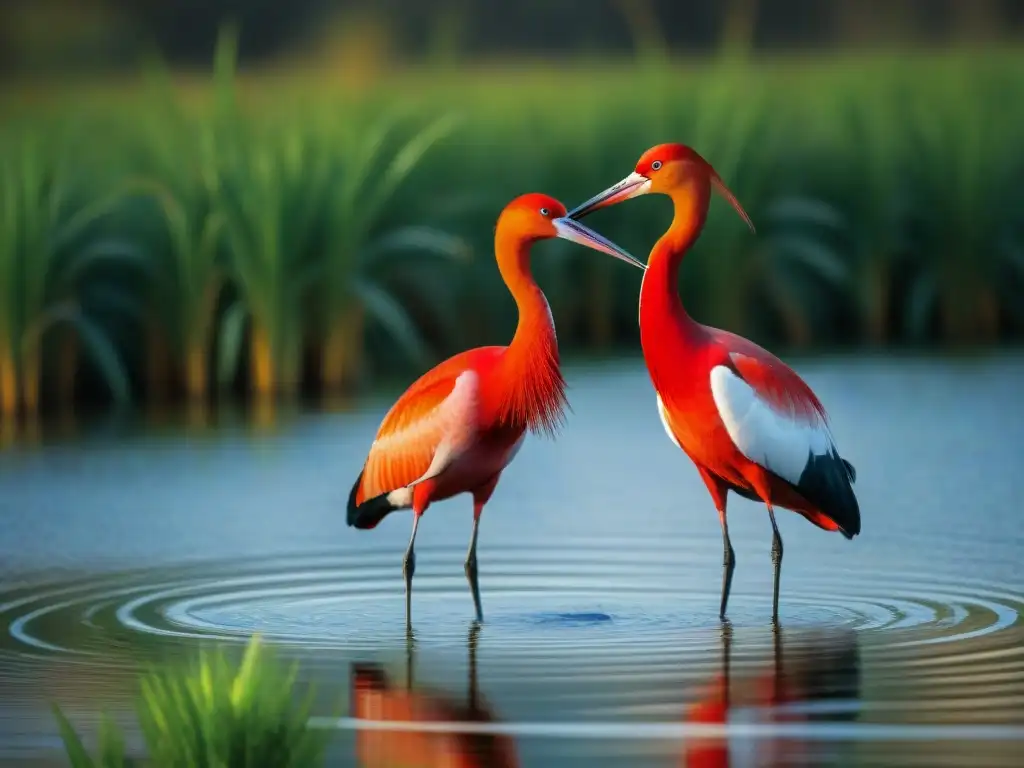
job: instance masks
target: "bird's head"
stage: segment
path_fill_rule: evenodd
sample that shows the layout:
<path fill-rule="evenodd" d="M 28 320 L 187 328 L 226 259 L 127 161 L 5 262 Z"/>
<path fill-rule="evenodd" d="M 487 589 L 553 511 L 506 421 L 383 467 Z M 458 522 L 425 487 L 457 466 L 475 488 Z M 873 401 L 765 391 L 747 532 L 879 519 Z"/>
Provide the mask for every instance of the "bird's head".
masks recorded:
<path fill-rule="evenodd" d="M 652 193 L 673 196 L 696 186 L 705 190 L 712 188 L 724 197 L 754 232 L 754 226 L 749 216 L 712 166 L 692 148 L 678 143 L 668 143 L 655 146 L 643 153 L 636 165 L 633 172 L 617 183 L 578 206 L 568 214 L 569 218 L 577 220 L 599 209 L 613 205 L 638 196 Z"/>
<path fill-rule="evenodd" d="M 565 239 L 617 258 L 641 269 L 646 269 L 646 265 L 617 245 L 594 231 L 567 217 L 566 207 L 558 200 L 548 195 L 537 193 L 529 193 L 520 196 L 509 203 L 502 212 L 497 223 L 497 231 L 509 233 L 520 239 L 531 241 L 556 238 Z"/>

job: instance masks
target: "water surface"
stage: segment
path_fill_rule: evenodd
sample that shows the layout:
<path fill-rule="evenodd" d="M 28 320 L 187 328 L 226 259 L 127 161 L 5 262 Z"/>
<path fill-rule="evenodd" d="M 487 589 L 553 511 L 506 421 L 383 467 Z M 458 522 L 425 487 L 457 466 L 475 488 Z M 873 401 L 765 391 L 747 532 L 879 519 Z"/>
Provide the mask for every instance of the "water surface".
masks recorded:
<path fill-rule="evenodd" d="M 411 749 L 426 766 L 457 749 L 476 756 L 475 765 L 586 766 L 907 765 L 1014 765 L 1024 732 L 1024 536 L 1021 532 L 1024 432 L 1019 390 L 1024 360 L 1005 356 L 967 361 L 889 360 L 808 363 L 798 366 L 829 408 L 840 449 L 857 467 L 864 533 L 851 543 L 784 512 L 778 518 L 785 544 L 780 632 L 771 630 L 771 530 L 763 507 L 730 495 L 730 527 L 737 558 L 728 626 L 717 620 L 722 546 L 717 516 L 696 471 L 663 434 L 641 361 L 567 370 L 573 414 L 558 442 L 531 438 L 503 477 L 482 521 L 479 557 L 485 623 L 475 628 L 462 565 L 473 519 L 468 496 L 432 506 L 419 529 L 412 638 L 405 631 L 401 558 L 411 525 L 408 514 L 394 514 L 371 533 L 345 527 L 344 501 L 388 401 L 366 401 L 356 413 L 303 413 L 267 435 L 247 429 L 132 431 L 54 442 L 0 453 L 0 765 L 33 765 L 59 758 L 60 746 L 47 706 L 55 700 L 86 730 L 102 706 L 130 727 L 136 663 L 193 652 L 203 642 L 243 643 L 256 630 L 303 663 L 303 674 L 325 694 L 315 725 L 333 730 L 331 765 L 374 765 L 388 750 Z M 370 711 L 403 721 L 366 726 L 355 718 Z"/>

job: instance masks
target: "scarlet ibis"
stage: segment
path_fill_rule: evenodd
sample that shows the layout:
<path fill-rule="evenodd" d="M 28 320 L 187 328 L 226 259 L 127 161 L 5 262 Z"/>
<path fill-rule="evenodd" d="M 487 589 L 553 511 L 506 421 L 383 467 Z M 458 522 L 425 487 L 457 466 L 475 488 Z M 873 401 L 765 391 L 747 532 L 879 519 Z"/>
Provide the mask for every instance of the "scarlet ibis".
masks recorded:
<path fill-rule="evenodd" d="M 409 682 L 404 686 L 393 683 L 380 666 L 373 664 L 354 664 L 351 671 L 352 690 L 350 698 L 353 716 L 362 720 L 407 723 L 495 723 L 497 717 L 479 692 L 476 661 L 479 624 L 474 621 L 468 637 L 469 671 L 468 695 L 465 704 L 442 694 L 413 688 Z M 480 768 L 511 768 L 520 765 L 513 740 L 503 735 L 442 732 L 392 731 L 362 729 L 357 731 L 356 748 L 358 765 L 368 768 L 397 766 Z M 407 681 L 412 679 L 412 652 L 407 653 Z"/>
<path fill-rule="evenodd" d="M 645 265 L 618 246 L 567 217 L 564 205 L 552 197 L 532 192 L 514 199 L 499 216 L 495 233 L 495 255 L 501 275 L 517 304 L 519 316 L 516 332 L 509 346 L 489 346 L 464 351 L 441 363 L 415 381 L 386 414 L 348 499 L 347 524 L 358 529 L 372 529 L 393 510 L 412 508 L 412 532 L 403 561 L 407 622 L 411 622 L 411 588 L 415 565 L 414 545 L 419 521 L 430 504 L 468 491 L 473 497 L 474 523 L 465 565 L 478 620 L 482 619 L 476 551 L 480 517 L 503 471 L 518 452 L 527 431 L 554 436 L 561 425 L 567 403 L 552 315 L 546 298 L 530 272 L 530 248 L 536 240 L 565 238 L 645 269 Z"/>
<path fill-rule="evenodd" d="M 773 531 L 772 557 L 774 569 L 773 622 L 777 622 L 783 544 L 773 511 L 776 506 L 798 512 L 816 526 L 852 539 L 861 529 L 859 505 L 852 487 L 857 475 L 852 464 L 839 456 L 824 407 L 809 386 L 788 366 L 761 347 L 737 335 L 698 323 L 687 314 L 677 290 L 680 262 L 701 233 L 708 212 L 712 188 L 722 195 L 754 232 L 752 220 L 712 166 L 692 148 L 672 142 L 647 149 L 629 176 L 574 209 L 569 215 L 574 220 L 607 206 L 649 193 L 668 195 L 674 203 L 673 223 L 651 250 L 640 293 L 639 322 L 643 354 L 656 394 L 657 409 L 666 433 L 697 467 L 718 511 L 723 537 L 724 557 L 720 617 L 725 617 L 735 560 L 726 518 L 727 492 L 766 504 Z"/>

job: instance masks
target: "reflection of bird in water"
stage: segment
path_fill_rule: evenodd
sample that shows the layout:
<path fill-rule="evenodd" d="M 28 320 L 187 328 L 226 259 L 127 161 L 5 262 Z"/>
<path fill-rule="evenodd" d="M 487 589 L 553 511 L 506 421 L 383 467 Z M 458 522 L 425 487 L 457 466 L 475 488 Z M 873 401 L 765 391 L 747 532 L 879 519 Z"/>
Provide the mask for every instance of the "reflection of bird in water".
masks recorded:
<path fill-rule="evenodd" d="M 726 623 L 722 630 L 722 665 L 719 673 L 699 700 L 687 709 L 686 723 L 725 726 L 730 720 L 730 715 L 740 712 L 749 712 L 754 720 L 766 724 L 852 719 L 856 714 L 830 711 L 816 713 L 791 709 L 795 704 L 858 699 L 860 691 L 860 659 L 857 634 L 852 630 L 811 632 L 800 635 L 800 646 L 785 654 L 781 628 L 773 631 L 773 659 L 770 668 L 749 678 L 743 677 L 738 682 L 730 677 L 732 628 Z M 687 739 L 680 764 L 689 768 L 737 768 L 741 765 L 778 766 L 806 763 L 811 756 L 811 743 L 790 737 L 759 739 L 746 744 L 723 737 Z"/>
<path fill-rule="evenodd" d="M 407 678 L 404 686 L 394 684 L 378 664 L 354 664 L 352 668 L 352 717 L 366 720 L 414 723 L 487 723 L 497 721 L 478 691 L 476 653 L 480 625 L 474 621 L 468 636 L 469 680 L 467 702 L 459 703 L 440 693 L 416 689 L 413 684 L 413 637 L 408 635 Z M 364 768 L 508 768 L 518 765 L 514 742 L 504 735 L 412 731 L 359 729 L 356 736 L 357 763 Z"/>

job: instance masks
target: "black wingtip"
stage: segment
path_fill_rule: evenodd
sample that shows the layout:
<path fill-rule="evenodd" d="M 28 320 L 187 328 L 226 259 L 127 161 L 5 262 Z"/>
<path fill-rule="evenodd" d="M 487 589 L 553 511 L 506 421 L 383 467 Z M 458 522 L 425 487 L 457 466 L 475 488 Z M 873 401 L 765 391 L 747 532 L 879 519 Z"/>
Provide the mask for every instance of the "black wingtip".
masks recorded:
<path fill-rule="evenodd" d="M 850 500 L 846 501 L 843 506 L 836 511 L 833 518 L 838 525 L 841 533 L 847 540 L 851 540 L 861 533 L 861 524 L 859 506 L 855 498 L 851 488 L 850 493 Z"/>
<path fill-rule="evenodd" d="M 796 487 L 799 492 L 838 527 L 840 533 L 849 541 L 861 533 L 861 522 L 859 504 L 852 486 L 856 476 L 856 471 L 852 464 L 834 451 L 828 454 L 811 456 Z"/>
<path fill-rule="evenodd" d="M 358 506 L 356 502 L 357 493 L 363 477 L 363 471 L 361 471 L 355 481 L 350 491 L 347 503 L 347 523 L 350 527 L 354 525 L 359 515 Z"/>
<path fill-rule="evenodd" d="M 847 485 L 848 490 L 842 499 L 831 508 L 832 518 L 839 526 L 840 531 L 847 540 L 851 540 L 861 533 L 861 522 L 859 506 L 852 489 Z"/>
<path fill-rule="evenodd" d="M 347 526 L 362 530 L 368 530 L 377 526 L 381 520 L 397 508 L 388 501 L 386 493 L 365 501 L 361 504 L 356 503 L 357 493 L 364 473 L 360 472 L 350 492 L 347 507 Z"/>

